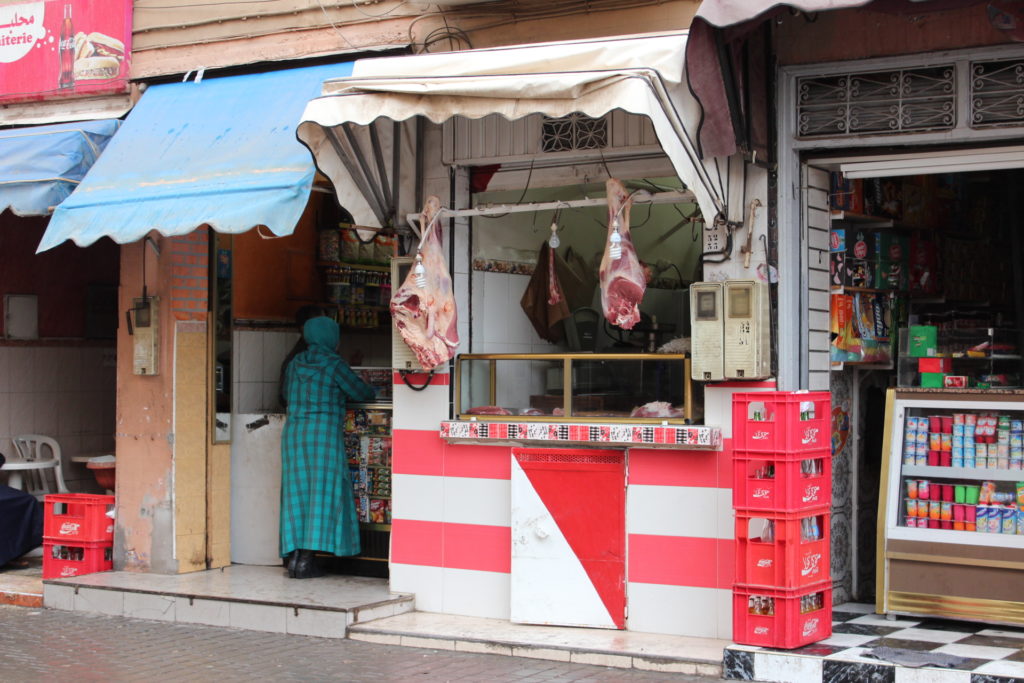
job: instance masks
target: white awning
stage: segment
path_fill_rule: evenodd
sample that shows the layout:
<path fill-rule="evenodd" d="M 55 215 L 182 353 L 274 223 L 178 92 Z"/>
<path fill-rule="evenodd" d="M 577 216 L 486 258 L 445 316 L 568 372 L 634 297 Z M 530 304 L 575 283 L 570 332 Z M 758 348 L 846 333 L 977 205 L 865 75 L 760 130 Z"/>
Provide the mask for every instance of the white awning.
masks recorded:
<path fill-rule="evenodd" d="M 322 96 L 309 102 L 296 134 L 312 151 L 319 169 L 331 178 L 340 195 L 355 182 L 381 221 L 392 215 L 394 198 L 387 195 L 390 181 L 383 172 L 388 150 L 376 143 L 372 154 L 358 141 L 359 125 L 379 139 L 381 119 L 405 123 L 420 115 L 438 124 L 456 116 L 477 119 L 496 113 L 512 121 L 536 113 L 558 118 L 577 111 L 596 118 L 616 109 L 649 117 L 664 150 L 680 178 L 695 195 L 707 221 L 724 210 L 728 169 L 713 159 L 701 162 L 691 135 L 701 115 L 684 79 L 685 32 L 517 46 L 357 61 L 351 77 L 325 81 Z"/>

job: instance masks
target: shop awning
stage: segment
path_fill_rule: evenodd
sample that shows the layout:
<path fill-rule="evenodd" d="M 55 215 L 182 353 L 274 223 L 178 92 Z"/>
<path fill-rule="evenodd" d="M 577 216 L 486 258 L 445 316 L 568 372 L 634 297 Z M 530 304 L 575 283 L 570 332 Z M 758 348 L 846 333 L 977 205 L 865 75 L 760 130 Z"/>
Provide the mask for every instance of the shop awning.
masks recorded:
<path fill-rule="evenodd" d="M 786 7 L 808 13 L 857 7 L 868 4 L 873 0 L 710 0 L 702 0 L 696 16 L 715 26 L 722 27 L 740 23 L 757 17 L 775 8 Z"/>
<path fill-rule="evenodd" d="M 310 148 L 321 171 L 330 177 L 337 188 L 355 183 L 363 192 L 380 222 L 389 219 L 388 179 L 382 177 L 370 149 L 384 149 L 378 145 L 358 145 L 359 127 L 365 127 L 372 136 L 391 132 L 378 121 L 410 122 L 420 115 L 438 124 L 454 117 L 477 119 L 496 113 L 512 121 L 537 113 L 557 118 L 577 111 L 596 118 L 616 109 L 649 117 L 660 142 L 681 180 L 695 194 L 705 217 L 709 220 L 724 210 L 727 172 L 715 168 L 715 159 L 702 164 L 692 136 L 701 113 L 689 92 L 684 73 L 685 31 L 660 34 L 518 46 L 356 61 L 352 76 L 325 82 L 322 96 L 309 102 L 298 128 L 298 138 Z M 388 155 L 378 153 L 381 162 Z"/>
<path fill-rule="evenodd" d="M 323 80 L 351 73 L 351 63 L 347 63 L 152 86 L 148 88 L 100 159 L 74 193 L 54 213 L 38 249 L 44 251 L 69 239 L 84 247 L 105 236 L 121 244 L 136 241 L 153 229 L 167 236 L 187 234 L 204 223 L 221 233 L 241 233 L 261 224 L 276 236 L 291 234 L 307 202 L 315 170 L 307 150 L 295 140 L 295 125 L 307 101 L 319 94 Z"/>
<path fill-rule="evenodd" d="M 0 212 L 7 209 L 20 216 L 45 216 L 70 195 L 99 157 L 121 122 L 117 120 L 103 120 L 0 130 Z"/>

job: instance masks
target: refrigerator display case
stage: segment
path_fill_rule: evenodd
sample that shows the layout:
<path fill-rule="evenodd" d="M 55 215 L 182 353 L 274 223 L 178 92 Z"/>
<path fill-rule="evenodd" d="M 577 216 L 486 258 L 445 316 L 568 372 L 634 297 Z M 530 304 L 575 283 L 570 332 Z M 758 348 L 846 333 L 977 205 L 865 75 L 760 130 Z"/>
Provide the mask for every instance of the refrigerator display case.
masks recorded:
<path fill-rule="evenodd" d="M 877 612 L 889 614 L 929 615 L 1004 624 L 1024 624 L 1024 468 L 1024 392 L 1015 390 L 900 389 L 888 390 L 880 488 L 877 543 Z"/>

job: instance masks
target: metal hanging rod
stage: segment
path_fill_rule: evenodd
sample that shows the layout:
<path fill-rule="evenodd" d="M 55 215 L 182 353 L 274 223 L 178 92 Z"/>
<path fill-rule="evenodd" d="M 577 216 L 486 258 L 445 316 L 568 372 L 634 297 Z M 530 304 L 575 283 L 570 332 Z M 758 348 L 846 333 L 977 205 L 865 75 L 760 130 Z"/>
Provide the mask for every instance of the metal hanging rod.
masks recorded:
<path fill-rule="evenodd" d="M 489 205 L 467 209 L 452 209 L 442 208 L 438 214 L 439 218 L 482 217 L 513 213 L 536 212 L 561 209 L 603 206 L 607 205 L 607 198 L 564 200 L 534 203 Z M 671 191 L 652 193 L 645 190 L 639 190 L 632 196 L 634 204 L 657 204 L 695 202 L 695 196 L 690 190 Z M 407 221 L 418 236 L 419 214 L 407 214 Z"/>

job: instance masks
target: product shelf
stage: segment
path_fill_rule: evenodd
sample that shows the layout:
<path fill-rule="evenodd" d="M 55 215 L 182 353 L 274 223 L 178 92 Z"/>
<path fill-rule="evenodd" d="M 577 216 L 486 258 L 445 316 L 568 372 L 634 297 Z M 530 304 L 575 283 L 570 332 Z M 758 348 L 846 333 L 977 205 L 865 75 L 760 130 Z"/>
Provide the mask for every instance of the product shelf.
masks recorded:
<path fill-rule="evenodd" d="M 936 466 L 902 465 L 902 477 L 954 479 L 967 479 L 981 481 L 1024 481 L 1024 470 L 1016 470 L 988 468 L 961 468 Z"/>

